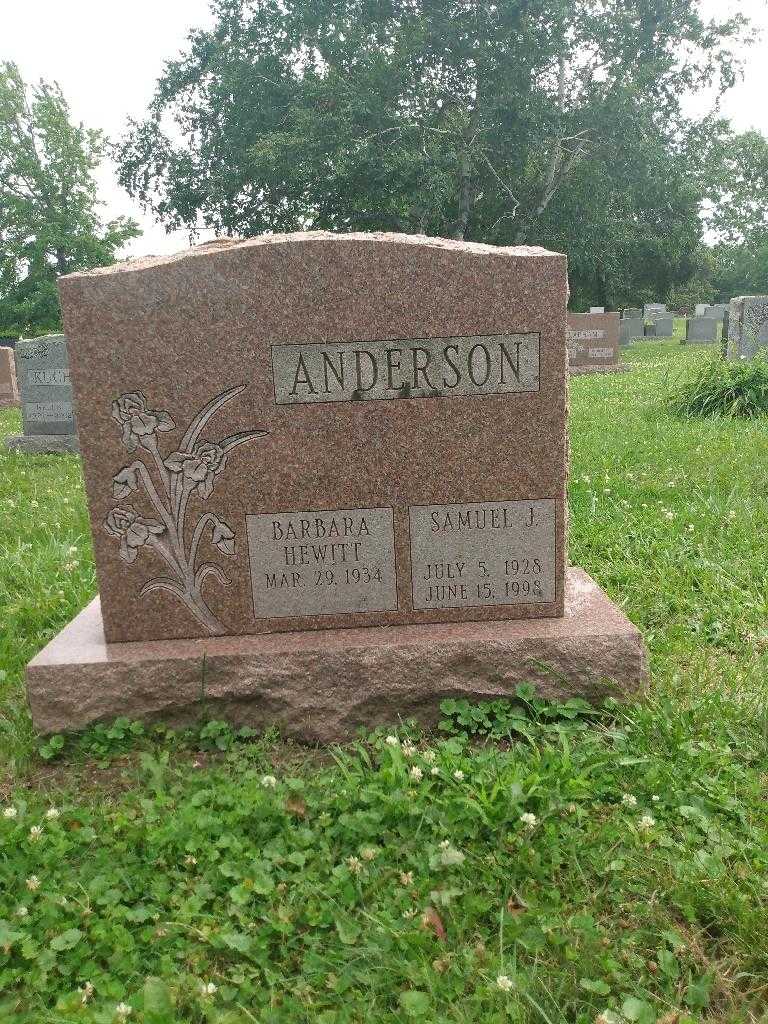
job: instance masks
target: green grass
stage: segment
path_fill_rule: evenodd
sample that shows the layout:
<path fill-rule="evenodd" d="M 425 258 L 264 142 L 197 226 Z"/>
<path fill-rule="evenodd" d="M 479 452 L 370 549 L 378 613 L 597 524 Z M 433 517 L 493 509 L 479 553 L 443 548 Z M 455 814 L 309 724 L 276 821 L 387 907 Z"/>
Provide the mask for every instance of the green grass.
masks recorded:
<path fill-rule="evenodd" d="M 4 766 L 0 805 L 16 808 L 16 817 L 0 817 L 0 1022 L 112 1022 L 122 1001 L 143 1024 L 299 1024 L 410 1024 L 652 1022 L 762 1022 L 768 1010 L 767 598 L 768 514 L 765 492 L 768 439 L 759 421 L 676 420 L 664 407 L 674 378 L 709 358 L 711 347 L 646 340 L 622 353 L 633 369 L 627 375 L 578 377 L 572 383 L 571 561 L 586 568 L 645 632 L 654 676 L 647 698 L 594 719 L 564 708 L 565 717 L 493 707 L 480 729 L 512 741 L 486 744 L 455 731 L 428 738 L 400 725 L 395 746 L 378 737 L 331 752 L 304 751 L 271 737 L 237 737 L 216 723 L 189 736 L 119 725 L 90 731 L 46 766 L 37 755 L 22 692 L 22 666 L 95 592 L 78 462 L 73 459 L 0 455 L 0 730 Z M 477 720 L 467 709 L 449 708 L 451 723 Z M 16 429 L 16 414 L 3 413 L 0 430 Z"/>

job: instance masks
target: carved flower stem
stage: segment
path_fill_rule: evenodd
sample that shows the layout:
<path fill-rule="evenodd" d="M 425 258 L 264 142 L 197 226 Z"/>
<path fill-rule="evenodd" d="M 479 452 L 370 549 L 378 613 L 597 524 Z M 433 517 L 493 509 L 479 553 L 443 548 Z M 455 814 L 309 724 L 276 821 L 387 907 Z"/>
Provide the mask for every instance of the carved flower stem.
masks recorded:
<path fill-rule="evenodd" d="M 226 631 L 222 623 L 212 612 L 199 592 L 194 585 L 194 576 L 191 581 L 185 579 L 184 602 L 190 610 L 209 631 L 213 635 L 223 635 Z"/>
<path fill-rule="evenodd" d="M 218 522 L 218 516 L 209 512 L 203 515 L 196 526 L 191 543 L 190 552 L 188 562 L 191 569 L 195 568 L 198 547 L 204 533 L 206 525 L 210 523 L 214 525 Z"/>

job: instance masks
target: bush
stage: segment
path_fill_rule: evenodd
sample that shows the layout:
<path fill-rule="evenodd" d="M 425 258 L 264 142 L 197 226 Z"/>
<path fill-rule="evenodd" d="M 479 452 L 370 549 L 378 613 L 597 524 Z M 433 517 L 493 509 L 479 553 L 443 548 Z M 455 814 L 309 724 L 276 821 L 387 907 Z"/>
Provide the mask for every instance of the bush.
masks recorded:
<path fill-rule="evenodd" d="M 668 403 L 671 410 L 677 415 L 688 418 L 697 417 L 728 418 L 755 418 L 768 414 L 768 358 L 761 354 L 752 360 L 735 362 L 714 358 L 697 368 L 692 375 L 683 379 L 669 396 Z"/>

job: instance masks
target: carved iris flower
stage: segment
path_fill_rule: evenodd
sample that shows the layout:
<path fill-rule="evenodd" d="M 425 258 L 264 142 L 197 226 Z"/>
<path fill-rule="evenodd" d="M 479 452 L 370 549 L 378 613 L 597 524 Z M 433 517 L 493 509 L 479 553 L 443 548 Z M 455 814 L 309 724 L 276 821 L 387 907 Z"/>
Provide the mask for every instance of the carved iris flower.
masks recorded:
<path fill-rule="evenodd" d="M 104 528 L 109 535 L 120 540 L 120 556 L 125 562 L 134 562 L 138 554 L 138 549 L 146 544 L 152 536 L 164 533 L 165 527 L 155 520 L 147 519 L 138 516 L 132 506 L 128 505 L 114 507 L 108 514 L 104 523 Z"/>
<path fill-rule="evenodd" d="M 191 490 L 197 490 L 202 499 L 207 499 L 213 491 L 215 478 L 226 466 L 226 453 L 219 444 L 202 440 L 195 444 L 192 452 L 175 451 L 164 462 L 165 467 L 173 473 L 181 473 L 185 481 L 191 485 Z"/>
<path fill-rule="evenodd" d="M 139 445 L 150 450 L 156 449 L 157 442 L 155 436 L 157 431 L 169 431 L 175 428 L 175 423 L 167 412 L 147 409 L 145 395 L 140 391 L 124 393 L 112 403 L 111 416 L 122 428 L 122 442 L 129 451 L 135 451 Z"/>

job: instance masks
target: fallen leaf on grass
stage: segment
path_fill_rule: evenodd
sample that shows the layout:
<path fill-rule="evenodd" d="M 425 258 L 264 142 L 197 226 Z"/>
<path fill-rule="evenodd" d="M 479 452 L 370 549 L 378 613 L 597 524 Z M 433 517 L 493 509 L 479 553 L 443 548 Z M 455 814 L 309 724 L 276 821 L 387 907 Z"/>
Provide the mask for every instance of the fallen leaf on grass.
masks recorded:
<path fill-rule="evenodd" d="M 426 929 L 432 930 L 437 938 L 441 941 L 445 941 L 447 934 L 443 923 L 437 911 L 432 907 L 427 907 L 422 916 L 422 926 Z"/>

